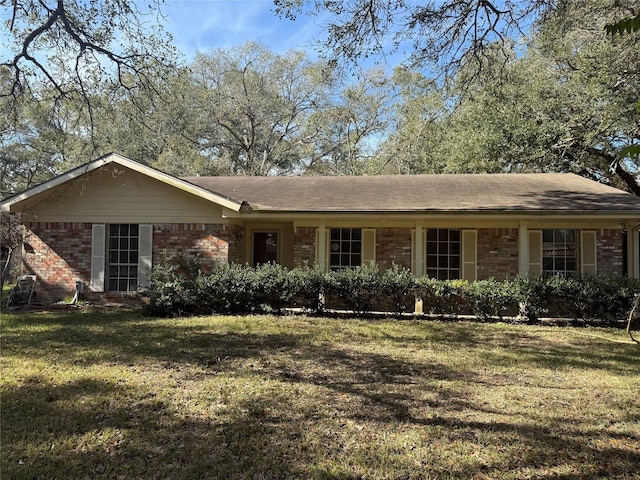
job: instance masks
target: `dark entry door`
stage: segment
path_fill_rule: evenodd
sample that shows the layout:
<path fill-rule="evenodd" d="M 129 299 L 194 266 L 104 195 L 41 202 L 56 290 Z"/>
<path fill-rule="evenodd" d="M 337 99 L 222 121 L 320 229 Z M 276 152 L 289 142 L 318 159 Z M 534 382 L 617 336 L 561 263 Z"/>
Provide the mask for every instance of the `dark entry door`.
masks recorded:
<path fill-rule="evenodd" d="M 270 262 L 274 263 L 278 262 L 278 232 L 254 232 L 253 241 L 253 266 Z"/>

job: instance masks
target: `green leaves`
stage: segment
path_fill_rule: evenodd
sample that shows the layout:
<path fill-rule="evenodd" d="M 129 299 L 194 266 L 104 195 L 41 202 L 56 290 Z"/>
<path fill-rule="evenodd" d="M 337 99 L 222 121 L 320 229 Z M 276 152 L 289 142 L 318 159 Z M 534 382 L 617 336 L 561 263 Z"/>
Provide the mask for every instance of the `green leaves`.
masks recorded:
<path fill-rule="evenodd" d="M 614 23 L 606 25 L 605 28 L 606 32 L 611 35 L 630 33 L 640 31 L 640 13 L 634 17 L 624 19 Z"/>

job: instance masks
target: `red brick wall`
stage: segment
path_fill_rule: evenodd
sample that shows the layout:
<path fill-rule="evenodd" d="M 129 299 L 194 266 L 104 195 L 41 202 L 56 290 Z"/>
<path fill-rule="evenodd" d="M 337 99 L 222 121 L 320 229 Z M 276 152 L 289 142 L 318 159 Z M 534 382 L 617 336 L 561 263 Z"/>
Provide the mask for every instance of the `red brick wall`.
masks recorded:
<path fill-rule="evenodd" d="M 301 267 L 306 264 L 310 266 L 315 265 L 315 255 L 316 227 L 298 227 L 294 233 L 294 242 L 293 263 L 294 267 Z"/>
<path fill-rule="evenodd" d="M 30 230 L 23 256 L 24 273 L 37 275 L 37 289 L 38 299 L 44 302 L 58 301 L 74 296 L 76 280 L 82 280 L 86 285 L 90 285 L 91 263 L 91 245 L 92 223 L 31 223 L 26 225 Z M 205 266 L 211 266 L 216 261 L 228 261 L 232 245 L 240 242 L 235 238 L 236 228 L 217 224 L 158 224 L 154 226 L 153 243 L 153 265 L 157 264 L 165 254 L 170 255 L 180 252 L 199 256 Z M 87 297 L 91 298 L 91 293 L 86 289 Z"/>
<path fill-rule="evenodd" d="M 394 264 L 403 269 L 411 270 L 411 262 L 412 254 L 411 250 L 412 240 L 411 228 L 378 228 L 376 231 L 376 262 L 381 270 L 385 270 L 389 268 Z"/>
<path fill-rule="evenodd" d="M 227 237 L 228 241 L 228 261 L 231 263 L 238 263 L 242 264 L 246 263 L 244 254 L 245 236 L 245 230 L 242 226 L 234 225 L 226 225 L 226 230 L 228 233 Z"/>
<path fill-rule="evenodd" d="M 182 253 L 192 256 L 197 255 L 205 269 L 209 268 L 215 263 L 221 261 L 226 262 L 229 257 L 229 226 L 218 224 L 155 224 L 153 234 L 153 265 L 158 264 L 164 256 L 169 256 Z"/>
<path fill-rule="evenodd" d="M 478 229 L 477 234 L 477 276 L 478 280 L 493 278 L 497 280 L 502 280 L 508 277 L 512 277 L 517 276 L 519 270 L 518 247 L 518 229 L 510 228 L 501 228 L 495 229 Z"/>
<path fill-rule="evenodd" d="M 601 274 L 623 275 L 623 258 L 622 254 L 623 244 L 623 235 L 621 230 L 617 229 L 606 229 L 597 231 L 597 271 Z"/>
<path fill-rule="evenodd" d="M 39 300 L 47 303 L 73 297 L 77 280 L 81 280 L 88 284 L 90 279 L 91 257 L 91 223 L 33 223 L 26 225 L 30 230 L 27 238 L 23 255 L 23 262 L 25 273 L 37 275 L 36 292 Z"/>

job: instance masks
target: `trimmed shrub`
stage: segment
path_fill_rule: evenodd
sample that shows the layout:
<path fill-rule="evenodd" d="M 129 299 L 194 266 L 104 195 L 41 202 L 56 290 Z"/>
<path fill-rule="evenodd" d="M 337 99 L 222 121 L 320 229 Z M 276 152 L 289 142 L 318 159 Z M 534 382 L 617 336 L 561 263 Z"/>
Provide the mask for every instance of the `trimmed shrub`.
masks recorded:
<path fill-rule="evenodd" d="M 582 322 L 619 320 L 626 318 L 636 292 L 640 291 L 640 280 L 611 276 L 585 276 L 581 278 L 556 276 L 518 278 L 501 282 L 491 279 L 472 282 L 423 278 L 414 278 L 409 271 L 394 266 L 381 273 L 374 264 L 327 273 L 320 267 L 306 267 L 289 270 L 280 265 L 271 263 L 254 268 L 237 264 L 216 264 L 210 273 L 203 273 L 199 260 L 182 254 L 164 258 L 151 272 L 151 285 L 146 313 L 154 315 L 174 316 L 221 313 L 238 314 L 260 312 L 279 312 L 288 307 L 300 306 L 310 313 L 323 312 L 325 298 L 329 299 L 331 306 L 351 310 L 358 315 L 365 315 L 377 310 L 399 314 L 413 310 L 414 295 L 422 299 L 425 313 L 447 316 L 455 316 L 461 313 L 473 314 L 481 320 L 502 319 L 511 312 L 519 312 L 519 318 L 536 323 L 542 316 L 567 316 Z"/>
<path fill-rule="evenodd" d="M 405 313 L 414 309 L 416 280 L 409 270 L 401 268 L 394 263 L 392 267 L 386 270 L 381 274 L 379 287 L 382 299 L 385 300 L 381 304 L 382 309 L 397 314 Z"/>
<path fill-rule="evenodd" d="M 294 269 L 288 272 L 291 288 L 293 289 L 292 306 L 299 306 L 313 314 L 317 314 L 323 311 L 325 306 L 324 301 L 324 297 L 327 292 L 327 288 L 329 283 L 328 276 L 322 267 L 318 266 L 310 267 L 306 264 L 304 267 Z"/>
<path fill-rule="evenodd" d="M 425 313 L 434 314 L 444 316 L 454 316 L 465 312 L 465 307 L 466 303 L 463 293 L 463 289 L 467 282 L 460 280 L 441 280 L 424 277 L 416 278 L 415 285 L 415 295 L 423 300 L 423 305 Z"/>
<path fill-rule="evenodd" d="M 287 268 L 275 263 L 267 263 L 254 268 L 253 271 L 253 277 L 250 282 L 254 296 L 252 300 L 254 308 L 267 313 L 272 312 L 281 313 L 282 309 L 293 305 L 299 286 L 295 277 Z"/>
<path fill-rule="evenodd" d="M 504 315 L 508 313 L 517 311 L 517 303 L 512 283 L 508 281 L 499 282 L 494 279 L 490 279 L 467 283 L 463 288 L 463 295 L 472 313 L 479 318 L 483 320 L 498 319 L 502 320 Z"/>
<path fill-rule="evenodd" d="M 151 315 L 172 316 L 192 315 L 199 313 L 200 299 L 198 284 L 201 273 L 200 263 L 197 258 L 190 258 L 185 255 L 181 254 L 162 258 L 160 263 L 151 270 L 151 286 L 147 293 L 149 297 L 149 303 L 146 307 L 146 312 Z"/>
<path fill-rule="evenodd" d="M 349 269 L 345 269 L 329 273 L 328 280 L 327 291 L 341 301 L 347 309 L 352 310 L 357 314 L 363 314 L 370 313 L 374 304 L 381 293 L 381 275 L 376 265 L 366 265 Z"/>
<path fill-rule="evenodd" d="M 528 276 L 526 277 L 517 277 L 511 281 L 514 298 L 519 303 L 519 317 L 524 320 L 530 323 L 535 323 L 543 316 L 548 313 L 548 302 L 550 295 L 550 287 L 547 280 L 543 277 L 538 277 Z"/>

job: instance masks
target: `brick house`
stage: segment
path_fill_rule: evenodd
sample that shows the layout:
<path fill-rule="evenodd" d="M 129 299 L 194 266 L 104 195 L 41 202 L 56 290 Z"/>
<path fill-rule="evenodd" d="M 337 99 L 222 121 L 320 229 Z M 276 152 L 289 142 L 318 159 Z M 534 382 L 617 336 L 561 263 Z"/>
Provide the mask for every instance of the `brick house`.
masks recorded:
<path fill-rule="evenodd" d="M 88 296 L 122 295 L 149 284 L 149 269 L 165 255 L 180 252 L 198 255 L 206 265 L 218 261 L 255 264 L 273 261 L 290 267 L 321 263 L 326 269 L 342 269 L 374 261 L 383 269 L 395 264 L 410 270 L 416 275 L 473 280 L 491 278 L 502 279 L 519 275 L 601 273 L 639 277 L 638 232 L 640 221 L 640 198 L 572 174 L 511 174 L 338 177 L 197 177 L 180 179 L 112 153 L 0 202 L 1 209 L 21 213 L 30 233 L 22 251 L 24 272 L 37 274 L 40 298 L 52 301 L 72 296 L 78 279 L 86 284 Z"/>

